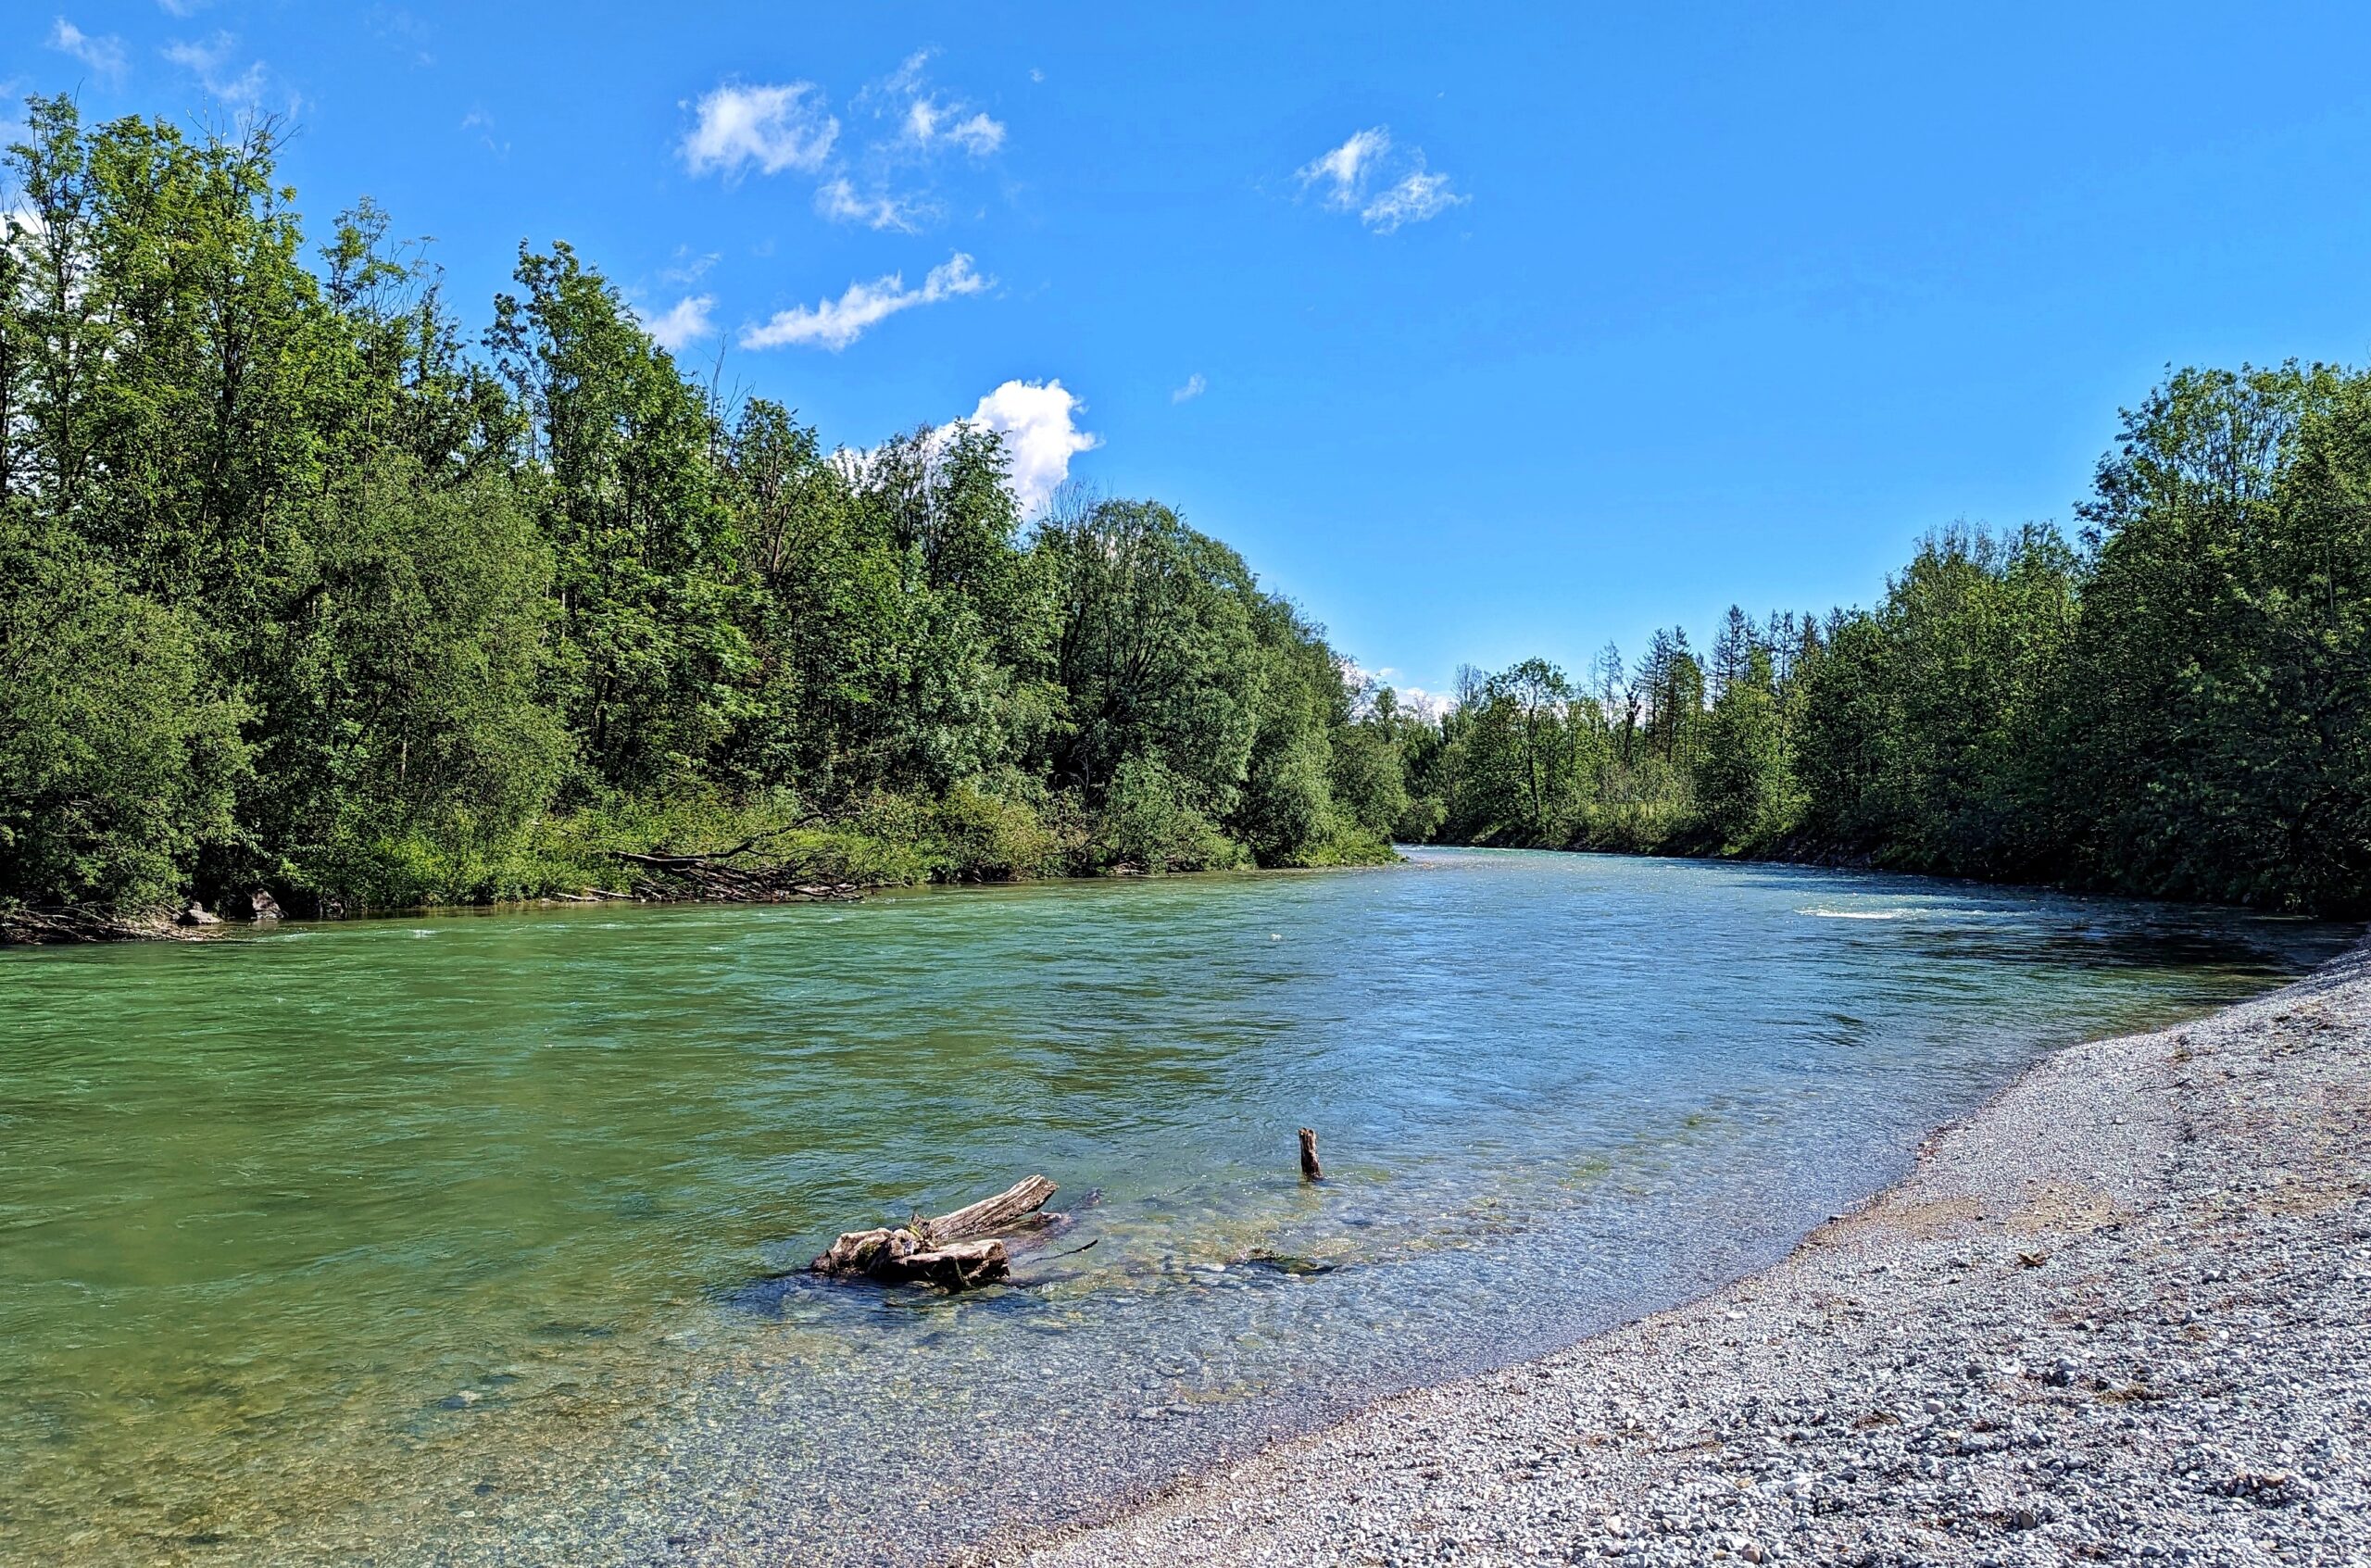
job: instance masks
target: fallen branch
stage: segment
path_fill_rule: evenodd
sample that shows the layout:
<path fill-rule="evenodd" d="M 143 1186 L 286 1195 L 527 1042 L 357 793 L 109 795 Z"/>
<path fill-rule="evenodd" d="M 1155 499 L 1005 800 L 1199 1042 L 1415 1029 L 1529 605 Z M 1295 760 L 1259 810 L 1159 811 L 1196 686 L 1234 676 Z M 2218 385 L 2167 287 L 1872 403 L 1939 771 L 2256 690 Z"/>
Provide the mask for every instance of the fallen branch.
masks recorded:
<path fill-rule="evenodd" d="M 811 882 L 812 870 L 780 863 L 730 864 L 730 859 L 747 853 L 770 834 L 760 834 L 730 849 L 711 854 L 648 853 L 613 849 L 603 851 L 612 858 L 645 870 L 649 880 L 635 890 L 638 894 L 722 902 L 770 903 L 807 900 L 852 900 L 861 897 L 862 887 L 851 882 Z"/>
<path fill-rule="evenodd" d="M 797 830 L 818 820 L 820 814 L 810 813 L 794 822 L 753 834 L 733 847 L 719 851 L 686 854 L 646 854 L 619 850 L 606 851 L 616 858 L 637 863 L 668 869 L 681 869 L 729 860 L 748 852 L 766 841 Z"/>

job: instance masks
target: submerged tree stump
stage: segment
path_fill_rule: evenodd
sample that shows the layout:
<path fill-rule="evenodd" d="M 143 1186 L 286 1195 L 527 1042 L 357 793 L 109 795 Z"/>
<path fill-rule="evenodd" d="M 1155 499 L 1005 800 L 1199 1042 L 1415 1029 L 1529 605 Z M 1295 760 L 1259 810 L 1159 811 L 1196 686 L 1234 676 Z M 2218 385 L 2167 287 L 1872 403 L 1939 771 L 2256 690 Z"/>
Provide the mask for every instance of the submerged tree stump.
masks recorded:
<path fill-rule="evenodd" d="M 1010 1255 L 997 1235 L 1036 1222 L 1036 1212 L 1058 1189 L 1055 1183 L 1035 1173 L 1002 1193 L 935 1219 L 916 1218 L 907 1225 L 843 1233 L 826 1251 L 813 1260 L 809 1272 L 833 1277 L 867 1279 L 884 1284 L 931 1286 L 952 1292 L 974 1287 L 1007 1277 Z"/>
<path fill-rule="evenodd" d="M 1305 1180 L 1315 1182 L 1323 1179 L 1317 1150 L 1317 1135 L 1313 1129 L 1303 1127 L 1298 1130 L 1300 1167 Z"/>

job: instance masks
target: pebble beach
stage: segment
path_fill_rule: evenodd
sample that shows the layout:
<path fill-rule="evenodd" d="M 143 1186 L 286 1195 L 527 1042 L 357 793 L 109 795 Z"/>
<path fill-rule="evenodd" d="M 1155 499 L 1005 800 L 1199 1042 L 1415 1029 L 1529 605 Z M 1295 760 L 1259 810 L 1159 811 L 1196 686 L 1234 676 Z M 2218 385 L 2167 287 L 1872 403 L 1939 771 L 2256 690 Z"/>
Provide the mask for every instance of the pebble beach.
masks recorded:
<path fill-rule="evenodd" d="M 1342 1424 L 1203 1476 L 1148 1505 L 1059 1539 L 993 1544 L 956 1561 L 1055 1568 L 1143 1564 L 1703 1563 L 2360 1563 L 2371 1561 L 2371 952 L 2361 947 L 2294 985 L 2184 1027 L 2071 1047 L 2035 1068 L 1963 1123 L 1935 1134 L 1906 1180 L 1813 1232 L 1784 1262 L 1712 1295 L 1527 1364 L 1385 1401 Z"/>

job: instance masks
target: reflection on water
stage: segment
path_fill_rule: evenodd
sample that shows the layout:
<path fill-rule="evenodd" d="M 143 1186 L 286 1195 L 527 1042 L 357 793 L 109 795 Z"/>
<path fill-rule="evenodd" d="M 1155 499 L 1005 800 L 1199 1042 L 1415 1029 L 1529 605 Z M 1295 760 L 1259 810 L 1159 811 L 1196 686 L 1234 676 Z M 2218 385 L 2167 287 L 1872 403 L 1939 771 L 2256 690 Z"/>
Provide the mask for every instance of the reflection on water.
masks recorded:
<path fill-rule="evenodd" d="M 1052 1519 L 1391 1389 L 1562 1342 L 1756 1265 L 1836 1207 L 1896 1174 L 1926 1129 L 1971 1107 L 2047 1047 L 2205 1009 L 2333 951 L 2348 934 L 2328 927 L 1823 872 L 1487 852 L 1429 852 L 1392 871 L 900 894 L 853 907 L 573 910 L 290 928 L 207 945 L 0 955 L 0 1556 L 11 1561 L 896 1561 L 969 1538 L 1005 1515 Z M 818 1286 L 793 1272 L 840 1227 L 956 1206 L 1034 1169 L 1054 1176 L 1077 1223 L 1006 1287 L 956 1299 Z M 1320 1127 L 1330 1181 L 1298 1182 L 1292 1129 Z M 847 1527 L 885 1511 L 899 1531 Z"/>

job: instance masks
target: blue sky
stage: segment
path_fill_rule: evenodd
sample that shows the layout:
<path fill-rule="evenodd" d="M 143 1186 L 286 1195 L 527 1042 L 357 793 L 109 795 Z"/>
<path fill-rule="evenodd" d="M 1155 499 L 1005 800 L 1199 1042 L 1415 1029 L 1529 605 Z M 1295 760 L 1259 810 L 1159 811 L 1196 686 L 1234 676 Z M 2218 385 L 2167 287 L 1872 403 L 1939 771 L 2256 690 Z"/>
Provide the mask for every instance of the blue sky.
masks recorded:
<path fill-rule="evenodd" d="M 1609 636 L 1635 653 L 1657 622 L 1706 631 L 1733 598 L 1756 610 L 1867 601 L 1923 530 L 1953 521 L 2068 520 L 2115 420 L 2170 363 L 2365 358 L 2371 336 L 2371 10 L 2358 6 L 924 6 L 292 5 L 219 0 L 81 0 L 0 21 L 0 80 L 12 94 L 74 90 L 88 115 L 292 113 L 285 170 L 316 220 L 368 193 L 410 234 L 428 235 L 473 327 L 524 240 L 568 239 L 728 383 L 784 399 L 844 444 L 980 411 L 1010 426 L 1041 481 L 1066 469 L 1110 492 L 1160 496 L 1237 547 L 1364 664 L 1438 692 L 1461 660 L 1492 667 L 1537 651 L 1579 669 Z"/>

